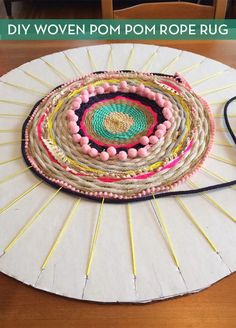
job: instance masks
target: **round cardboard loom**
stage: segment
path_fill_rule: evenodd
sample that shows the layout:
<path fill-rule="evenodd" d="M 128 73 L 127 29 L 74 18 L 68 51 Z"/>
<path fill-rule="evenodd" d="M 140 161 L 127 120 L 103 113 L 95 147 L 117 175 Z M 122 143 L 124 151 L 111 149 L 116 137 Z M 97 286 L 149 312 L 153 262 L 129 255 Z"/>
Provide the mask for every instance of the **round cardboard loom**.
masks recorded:
<path fill-rule="evenodd" d="M 236 259 L 234 251 L 236 245 L 235 184 L 226 185 L 235 179 L 235 146 L 224 122 L 223 108 L 227 100 L 235 96 L 236 82 L 236 71 L 226 65 L 192 53 L 164 47 L 136 44 L 112 44 L 84 48 L 72 49 L 40 58 L 16 68 L 1 78 L 0 91 L 0 142 L 1 152 L 0 191 L 0 271 L 36 288 L 72 298 L 103 302 L 147 302 L 195 292 L 207 287 L 235 271 Z M 228 107 L 228 118 L 233 131 L 236 123 L 236 115 L 233 101 Z M 207 187 L 225 183 L 224 187 L 209 191 Z M 40 132 L 42 117 L 46 120 L 45 129 Z M 188 107 L 183 102 L 179 96 L 184 93 Z M 193 194 L 202 187 L 202 193 Z"/>

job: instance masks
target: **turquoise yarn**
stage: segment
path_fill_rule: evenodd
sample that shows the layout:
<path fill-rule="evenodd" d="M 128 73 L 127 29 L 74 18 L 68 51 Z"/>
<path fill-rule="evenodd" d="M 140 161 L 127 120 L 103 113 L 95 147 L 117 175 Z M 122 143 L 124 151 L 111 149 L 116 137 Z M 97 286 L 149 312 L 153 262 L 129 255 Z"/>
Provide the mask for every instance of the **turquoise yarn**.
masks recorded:
<path fill-rule="evenodd" d="M 105 105 L 95 111 L 92 122 L 92 126 L 96 134 L 106 139 L 111 140 L 118 140 L 122 139 L 125 140 L 130 139 L 141 132 L 146 129 L 147 125 L 147 121 L 145 116 L 143 112 L 134 107 L 127 104 L 119 103 L 113 104 Z M 125 132 L 117 133 L 113 133 L 107 130 L 104 125 L 104 121 L 108 114 L 117 112 L 127 114 L 132 118 L 134 122 L 129 129 Z"/>

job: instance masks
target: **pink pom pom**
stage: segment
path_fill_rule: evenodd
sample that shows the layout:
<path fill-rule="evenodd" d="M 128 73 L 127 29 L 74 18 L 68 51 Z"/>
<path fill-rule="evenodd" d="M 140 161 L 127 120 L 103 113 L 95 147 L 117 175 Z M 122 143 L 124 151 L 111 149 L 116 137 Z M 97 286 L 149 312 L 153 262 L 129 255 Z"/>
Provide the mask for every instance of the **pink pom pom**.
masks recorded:
<path fill-rule="evenodd" d="M 109 156 L 115 156 L 117 152 L 115 147 L 111 146 L 107 148 L 107 153 L 108 151 Z"/>
<path fill-rule="evenodd" d="M 111 85 L 110 87 L 110 91 L 113 92 L 117 92 L 118 90 L 117 86 L 115 85 Z"/>
<path fill-rule="evenodd" d="M 157 130 L 155 133 L 155 135 L 159 138 L 163 137 L 164 133 L 163 134 L 163 130 Z"/>
<path fill-rule="evenodd" d="M 131 158 L 136 158 L 137 156 L 138 151 L 134 148 L 130 148 L 129 150 L 128 148 L 128 156 Z"/>
<path fill-rule="evenodd" d="M 82 147 L 82 152 L 86 154 L 89 152 L 91 148 L 88 144 L 84 144 Z"/>
<path fill-rule="evenodd" d="M 139 86 L 138 84 L 137 91 L 139 94 L 142 94 L 145 88 L 146 87 L 142 84 L 140 84 Z"/>
<path fill-rule="evenodd" d="M 132 93 L 136 93 L 137 90 L 136 86 L 130 86 L 129 91 Z"/>
<path fill-rule="evenodd" d="M 121 81 L 119 85 L 120 89 L 126 89 L 127 87 L 127 82 L 125 81 Z"/>
<path fill-rule="evenodd" d="M 109 83 L 105 82 L 102 86 L 103 87 L 106 92 L 110 87 Z"/>
<path fill-rule="evenodd" d="M 87 95 L 83 95 L 82 94 L 81 99 L 83 103 L 87 103 L 89 100 L 89 96 Z"/>
<path fill-rule="evenodd" d="M 89 93 L 87 89 L 83 89 L 85 90 L 82 90 L 81 95 L 84 95 L 89 96 Z"/>
<path fill-rule="evenodd" d="M 76 96 L 74 99 L 74 101 L 75 101 L 81 104 L 82 102 L 82 101 L 80 96 Z"/>
<path fill-rule="evenodd" d="M 121 161 L 125 161 L 127 158 L 127 153 L 124 151 L 120 151 L 118 155 L 118 157 Z"/>
<path fill-rule="evenodd" d="M 155 100 L 155 93 L 151 91 L 150 91 L 147 96 L 149 100 L 150 99 L 151 100 Z"/>
<path fill-rule="evenodd" d="M 105 90 L 104 89 L 104 88 L 100 86 L 100 88 L 99 86 L 96 90 L 98 94 L 103 94 Z"/>
<path fill-rule="evenodd" d="M 72 133 L 72 130 L 75 130 L 75 128 L 78 128 L 79 131 L 79 128 L 76 123 L 77 122 L 71 121 L 68 123 L 68 126 Z M 74 131 L 73 133 L 75 133 Z"/>
<path fill-rule="evenodd" d="M 72 141 L 79 142 L 81 138 L 81 135 L 77 133 L 78 134 L 73 134 L 72 139 L 74 140 Z"/>
<path fill-rule="evenodd" d="M 168 130 L 171 126 L 171 122 L 167 120 L 163 122 L 163 123 L 166 127 Z"/>
<path fill-rule="evenodd" d="M 162 130 L 165 134 L 166 130 L 166 126 L 163 124 L 159 124 L 157 129 L 160 130 Z"/>
<path fill-rule="evenodd" d="M 75 115 L 71 116 L 70 120 L 76 122 L 78 121 L 78 116 L 74 114 Z"/>
<path fill-rule="evenodd" d="M 81 104 L 81 100 L 80 102 L 76 100 L 77 101 L 73 101 L 71 105 L 71 109 L 75 109 L 73 110 L 78 109 L 79 109 Z"/>
<path fill-rule="evenodd" d="M 166 100 L 164 102 L 164 106 L 170 109 L 172 108 L 172 103 L 170 101 Z"/>
<path fill-rule="evenodd" d="M 85 136 L 86 137 L 81 137 L 80 142 L 81 146 L 82 146 L 89 143 L 89 138 Z"/>
<path fill-rule="evenodd" d="M 163 114 L 166 119 L 168 120 L 172 117 L 172 113 L 169 109 L 165 107 L 163 110 Z"/>
<path fill-rule="evenodd" d="M 94 86 L 90 84 L 89 86 L 88 84 L 88 90 L 90 94 L 94 93 L 95 90 Z"/>
<path fill-rule="evenodd" d="M 104 151 L 102 153 L 101 151 L 100 157 L 102 161 L 107 161 L 109 159 L 109 155 L 108 152 Z"/>
<path fill-rule="evenodd" d="M 149 138 L 146 136 L 142 136 L 140 139 L 140 143 L 143 145 L 147 145 L 149 142 Z"/>
<path fill-rule="evenodd" d="M 70 109 L 66 111 L 66 115 L 68 119 L 71 119 L 75 114 L 73 110 L 71 109 Z"/>
<path fill-rule="evenodd" d="M 149 139 L 150 143 L 152 144 L 156 144 L 158 142 L 158 138 L 155 136 L 151 136 Z"/>
<path fill-rule="evenodd" d="M 91 157 L 95 157 L 99 154 L 98 153 L 97 149 L 93 148 L 91 148 L 88 153 Z"/>
<path fill-rule="evenodd" d="M 142 157 L 146 157 L 148 154 L 147 149 L 145 148 L 140 148 L 138 151 L 138 156 Z"/>

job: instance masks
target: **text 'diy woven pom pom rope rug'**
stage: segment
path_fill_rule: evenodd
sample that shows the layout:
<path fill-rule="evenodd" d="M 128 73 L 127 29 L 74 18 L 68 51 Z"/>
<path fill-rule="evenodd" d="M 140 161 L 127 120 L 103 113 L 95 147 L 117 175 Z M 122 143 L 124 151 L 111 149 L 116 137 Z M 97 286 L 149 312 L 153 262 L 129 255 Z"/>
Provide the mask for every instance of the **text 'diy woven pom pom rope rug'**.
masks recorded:
<path fill-rule="evenodd" d="M 72 298 L 103 302 L 147 302 L 195 292 L 207 287 L 235 271 L 236 265 L 235 249 L 236 245 L 235 168 L 235 132 L 236 116 L 235 107 L 236 71 L 220 63 L 195 54 L 169 48 L 135 44 L 112 44 L 92 47 L 73 49 L 43 57 L 18 67 L 2 77 L 0 87 L 0 137 L 1 157 L 0 186 L 1 190 L 0 207 L 0 271 L 36 288 Z"/>

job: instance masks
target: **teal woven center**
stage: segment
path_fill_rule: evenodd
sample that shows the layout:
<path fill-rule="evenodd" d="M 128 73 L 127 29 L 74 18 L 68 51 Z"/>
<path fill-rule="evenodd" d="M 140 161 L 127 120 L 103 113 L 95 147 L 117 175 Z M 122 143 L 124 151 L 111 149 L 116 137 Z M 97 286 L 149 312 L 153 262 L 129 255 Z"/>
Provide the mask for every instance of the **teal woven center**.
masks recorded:
<path fill-rule="evenodd" d="M 100 136 L 109 140 L 118 140 L 122 139 L 124 140 L 129 139 L 134 137 L 141 132 L 146 129 L 147 125 L 146 118 L 142 111 L 139 110 L 133 106 L 127 104 L 121 103 L 113 104 L 104 105 L 96 111 L 95 111 L 92 122 L 92 126 L 96 134 Z M 133 123 L 130 127 L 126 132 L 118 133 L 113 133 L 107 130 L 104 124 L 104 121 L 108 115 L 112 113 L 123 113 L 129 115 L 133 119 Z"/>

